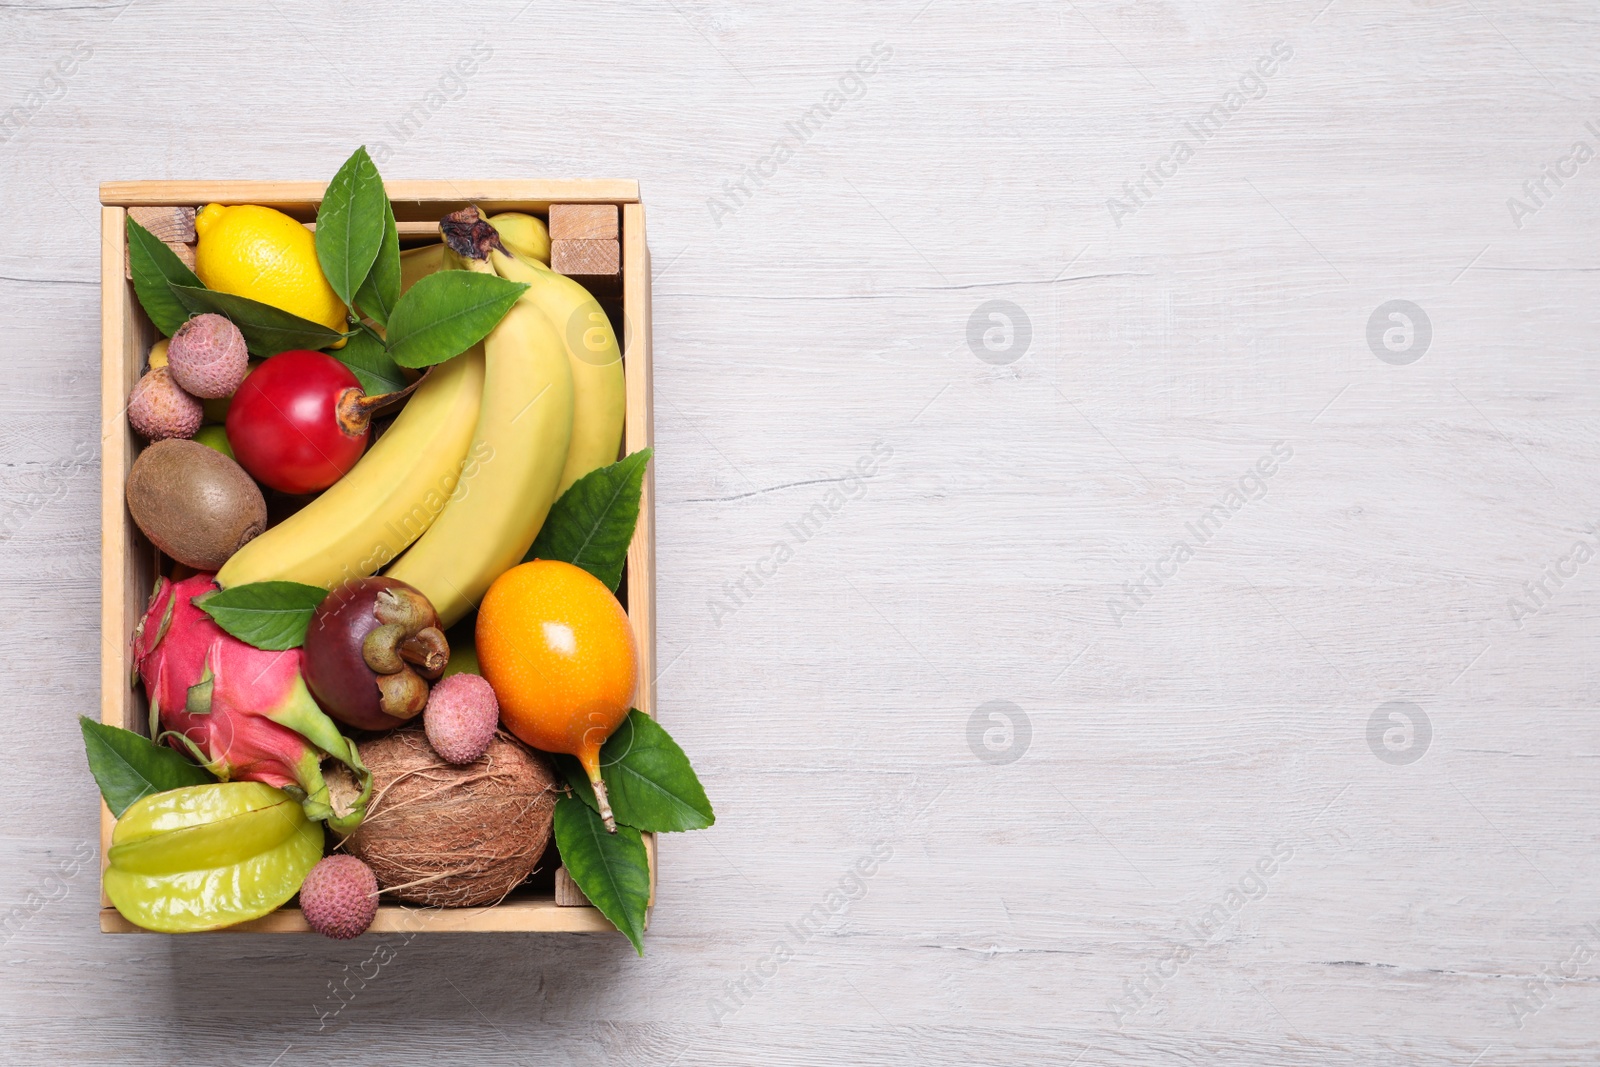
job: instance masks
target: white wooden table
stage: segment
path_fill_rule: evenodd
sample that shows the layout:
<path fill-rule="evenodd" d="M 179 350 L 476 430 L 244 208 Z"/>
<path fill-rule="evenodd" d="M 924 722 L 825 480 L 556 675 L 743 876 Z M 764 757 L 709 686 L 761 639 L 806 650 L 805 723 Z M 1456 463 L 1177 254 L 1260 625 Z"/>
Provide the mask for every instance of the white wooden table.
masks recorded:
<path fill-rule="evenodd" d="M 83 2 L 0 9 L 0 335 L 0 654 L 7 700 L 0 753 L 0 1058 L 9 1064 L 842 1064 L 1569 1065 L 1600 1060 L 1600 735 L 1593 663 L 1600 621 L 1596 344 L 1600 165 L 1572 147 L 1600 148 L 1599 14 L 1578 0 L 1055 3 L 529 4 L 312 4 Z M 618 937 L 472 937 L 389 942 L 394 959 L 378 968 L 371 939 L 102 937 L 95 928 L 95 804 L 74 718 L 97 707 L 97 182 L 114 178 L 325 178 L 358 142 L 376 146 L 386 177 L 640 177 L 654 253 L 661 718 L 695 759 L 720 815 L 713 831 L 664 839 L 658 904 L 643 961 Z"/>

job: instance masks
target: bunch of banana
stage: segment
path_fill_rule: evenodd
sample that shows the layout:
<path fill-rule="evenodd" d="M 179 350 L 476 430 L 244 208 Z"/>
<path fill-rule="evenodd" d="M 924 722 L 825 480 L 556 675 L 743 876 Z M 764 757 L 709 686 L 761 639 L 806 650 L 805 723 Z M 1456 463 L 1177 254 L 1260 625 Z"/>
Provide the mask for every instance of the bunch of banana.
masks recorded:
<path fill-rule="evenodd" d="M 486 361 L 483 401 L 473 432 L 470 454 L 481 457 L 475 471 L 463 478 L 441 514 L 418 541 L 387 571 L 388 576 L 413 585 L 429 599 L 447 628 L 475 607 L 496 577 L 520 562 L 538 533 L 556 497 L 574 426 L 574 379 L 564 343 L 530 290 L 524 294 L 483 342 Z M 464 232 L 447 228 L 446 265 L 458 256 L 466 269 L 493 272 L 486 255 L 486 240 L 498 243 L 481 220 L 463 224 Z"/>
<path fill-rule="evenodd" d="M 606 314 L 582 285 L 545 267 L 550 245 L 543 222 L 531 216 L 508 212 L 486 221 L 469 208 L 442 225 L 447 241 L 402 253 L 402 289 L 436 270 L 462 268 L 494 273 L 530 287 L 482 343 L 434 369 L 389 428 L 345 477 L 292 517 L 246 544 L 216 576 L 223 587 L 267 580 L 288 580 L 327 587 L 370 574 L 395 561 L 386 573 L 423 591 L 448 627 L 474 608 L 494 579 L 523 559 L 555 501 L 578 478 L 617 459 L 625 415 L 625 384 L 620 350 Z"/>
<path fill-rule="evenodd" d="M 625 380 L 621 353 L 609 320 L 593 296 L 579 283 L 534 261 L 493 249 L 488 253 L 496 273 L 504 278 L 531 286 L 523 297 L 536 303 L 560 332 L 571 367 L 574 385 L 574 414 L 572 439 L 558 489 L 558 496 L 585 474 L 617 461 L 624 428 L 625 404 Z"/>
<path fill-rule="evenodd" d="M 445 268 L 445 246 L 441 243 L 432 244 L 406 250 L 401 253 L 401 271 L 402 293 L 410 289 L 420 278 Z"/>
<path fill-rule="evenodd" d="M 258 581 L 285 580 L 331 588 L 347 580 L 371 575 L 394 559 L 431 526 L 462 478 L 473 472 L 483 458 L 468 456 L 483 394 L 486 362 L 481 344 L 435 368 L 402 409 L 394 423 L 347 474 L 305 508 L 246 544 L 218 571 L 217 580 L 224 588 Z M 402 252 L 402 290 L 408 290 L 419 278 L 445 267 L 442 244 Z"/>
<path fill-rule="evenodd" d="M 285 580 L 328 588 L 378 571 L 428 529 L 458 486 L 483 461 L 468 454 L 484 393 L 485 361 L 483 350 L 473 349 L 434 368 L 405 405 L 391 426 L 345 476 L 297 513 L 247 543 L 227 561 L 215 578 L 224 588 L 258 581 Z"/>

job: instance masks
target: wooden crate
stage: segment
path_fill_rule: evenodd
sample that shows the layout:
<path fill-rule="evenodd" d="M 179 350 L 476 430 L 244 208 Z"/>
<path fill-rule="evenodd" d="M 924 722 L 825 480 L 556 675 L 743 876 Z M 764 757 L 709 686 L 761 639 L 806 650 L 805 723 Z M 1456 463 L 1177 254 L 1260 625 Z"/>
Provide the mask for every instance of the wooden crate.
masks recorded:
<path fill-rule="evenodd" d="M 132 683 L 131 635 L 152 590 L 158 564 L 157 552 L 132 522 L 123 498 L 126 476 L 142 443 L 125 419 L 126 398 L 139 377 L 147 350 L 159 335 L 147 319 L 124 272 L 126 208 L 140 206 L 250 203 L 274 207 L 302 221 L 312 221 L 324 183 L 239 181 L 107 182 L 101 186 L 102 220 L 102 722 L 147 733 L 148 706 L 141 687 Z M 624 349 L 627 409 L 622 455 L 652 444 L 649 256 L 637 183 L 631 180 L 511 181 L 403 181 L 386 183 L 406 246 L 423 242 L 430 222 L 471 203 L 490 213 L 513 210 L 544 214 L 552 203 L 614 203 L 621 209 L 624 282 L 620 306 L 611 308 Z M 384 903 L 371 929 L 375 932 L 590 932 L 614 929 L 594 907 L 556 906 L 552 886 L 539 890 L 523 887 L 495 907 L 428 909 Z M 639 710 L 655 715 L 654 532 L 653 467 L 646 471 L 639 523 L 628 553 L 623 590 L 639 653 Z M 228 932 L 291 933 L 309 930 L 297 908 L 285 907 L 259 920 L 227 928 Z M 115 911 L 102 889 L 100 923 L 104 932 L 143 932 Z M 101 802 L 102 871 L 115 819 Z M 653 905 L 656 868 L 654 835 L 646 834 Z"/>

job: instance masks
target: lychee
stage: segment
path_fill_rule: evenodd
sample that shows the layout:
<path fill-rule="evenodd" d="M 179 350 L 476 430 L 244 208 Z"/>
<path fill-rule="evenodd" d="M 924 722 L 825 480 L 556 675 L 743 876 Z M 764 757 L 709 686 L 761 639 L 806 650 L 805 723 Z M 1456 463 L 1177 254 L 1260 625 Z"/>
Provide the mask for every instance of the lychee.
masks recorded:
<path fill-rule="evenodd" d="M 248 350 L 241 332 L 230 320 L 220 314 L 208 313 L 189 319 L 173 334 L 167 351 L 168 364 L 177 383 L 188 392 L 203 399 L 214 399 L 230 396 L 244 379 L 248 369 Z"/>
<path fill-rule="evenodd" d="M 202 402 L 180 388 L 173 378 L 170 368 L 163 366 L 150 371 L 142 376 L 130 394 L 127 412 L 129 422 L 136 432 L 153 441 L 170 438 L 191 438 L 200 427 L 203 415 Z"/>
<path fill-rule="evenodd" d="M 499 714 L 498 704 L 493 690 L 487 680 L 478 674 L 460 673 L 444 678 L 433 686 L 423 717 L 425 733 L 430 744 L 441 758 L 452 764 L 465 764 L 475 762 L 486 753 L 495 735 Z"/>
<path fill-rule="evenodd" d="M 304 918 L 314 931 L 335 939 L 345 940 L 357 937 L 371 925 L 378 907 L 378 884 L 372 869 L 363 861 L 351 855 L 337 854 L 323 858 L 308 873 L 299 891 L 299 904 Z"/>

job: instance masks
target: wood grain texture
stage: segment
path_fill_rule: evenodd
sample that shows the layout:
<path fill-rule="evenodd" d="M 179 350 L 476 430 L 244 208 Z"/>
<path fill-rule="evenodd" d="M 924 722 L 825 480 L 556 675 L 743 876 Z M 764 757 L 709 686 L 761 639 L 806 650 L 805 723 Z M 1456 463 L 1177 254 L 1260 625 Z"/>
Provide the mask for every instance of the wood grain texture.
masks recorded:
<path fill-rule="evenodd" d="M 195 228 L 195 206 L 162 206 L 158 207 L 135 207 L 128 209 L 127 214 L 170 248 L 191 271 L 195 266 L 195 252 L 194 243 L 197 239 Z M 124 251 L 124 278 L 132 279 L 131 266 L 125 246 Z"/>
<path fill-rule="evenodd" d="M 158 239 L 169 244 L 191 244 L 197 240 L 195 224 L 196 208 L 192 206 L 134 207 L 128 209 L 127 215 L 142 226 Z"/>
<path fill-rule="evenodd" d="M 396 227 L 399 238 L 408 248 L 413 244 L 428 243 L 428 239 L 438 239 L 440 235 L 438 220 L 429 220 L 424 219 L 412 221 L 397 221 Z M 314 233 L 316 226 L 314 221 L 303 224 Z"/>
<path fill-rule="evenodd" d="M 548 227 L 551 240 L 617 240 L 619 236 L 619 214 L 615 205 L 605 204 L 551 204 L 548 213 Z"/>
<path fill-rule="evenodd" d="M 555 873 L 555 881 L 554 896 L 555 904 L 560 907 L 584 907 L 589 906 L 589 901 L 568 873 L 565 867 L 559 867 Z"/>
<path fill-rule="evenodd" d="M 615 278 L 621 271 L 620 243 L 613 239 L 601 240 L 568 240 L 552 241 L 552 267 L 559 262 L 559 272 L 575 277 L 586 278 L 594 277 Z"/>
<path fill-rule="evenodd" d="M 272 180 L 238 180 L 217 200 L 217 182 L 201 180 L 160 181 L 134 178 L 121 181 L 104 181 L 99 188 L 102 203 L 127 205 L 191 205 L 211 194 L 212 202 L 295 206 L 308 199 L 319 197 L 327 179 L 298 181 Z M 462 202 L 478 203 L 489 213 L 516 205 L 526 205 L 531 201 L 545 209 L 551 200 L 582 202 L 596 200 L 624 202 L 638 200 L 638 186 L 634 180 L 551 180 L 530 191 L 526 179 L 451 181 Z M 385 181 L 386 190 L 398 208 L 400 202 L 416 198 L 434 198 L 430 182 Z"/>
<path fill-rule="evenodd" d="M 450 908 L 422 908 L 386 904 L 380 908 L 368 933 L 424 935 L 471 933 L 615 933 L 615 928 L 580 895 L 580 899 L 559 908 L 555 900 L 517 900 L 490 907 Z M 299 908 L 282 908 L 259 919 L 237 925 L 217 935 L 308 933 L 312 932 Z M 99 922 L 102 932 L 148 936 L 148 932 L 124 919 L 114 908 L 102 909 Z"/>
<path fill-rule="evenodd" d="M 954 1064 L 1558 1067 L 1600 1060 L 1600 941 L 1596 677 L 1600 571 L 1570 555 L 1600 521 L 1596 161 L 1529 201 L 1523 189 L 1600 125 L 1594 5 L 1476 0 L 1120 3 L 656 5 L 466 6 L 140 3 L 12 6 L 0 38 L 0 164 L 10 209 L 0 220 L 0 292 L 9 388 L 0 394 L 4 716 L 0 1039 L 15 1064 L 325 1063 Z M 659 837 L 663 871 L 643 961 L 619 937 L 532 934 L 368 939 L 100 936 L 92 870 L 73 874 L 74 848 L 98 841 L 74 717 L 98 701 L 96 458 L 72 450 L 98 438 L 99 182 L 121 179 L 326 177 L 363 140 L 389 180 L 637 175 L 648 201 L 654 278 L 658 718 L 693 757 L 720 816 L 711 831 Z M 1141 577 L 1280 440 L 1294 453 L 1163 585 Z M 1415 703 L 1432 723 L 1428 752 L 1409 766 L 1382 762 L 1367 744 L 1369 721 L 1390 700 Z M 1433 338 L 1414 364 L 1383 363 L 1366 336 L 1375 309 L 1401 298 L 1426 310 Z M 1294 55 L 1176 167 L 1173 148 L 1282 39 Z M 1026 751 L 1000 764 L 1007 732 L 981 708 L 997 700 L 1028 716 Z M 1107 606 L 1142 579 L 1151 595 L 1118 625 Z M 1018 333 L 982 306 L 1014 303 L 1031 327 L 1015 360 Z M 1143 179 L 1142 203 L 1115 221 L 1106 202 Z M 1513 621 L 1510 601 L 1540 580 L 1539 610 Z M 1196 927 L 1222 922 L 1179 963 Z M 58 222 L 46 251 L 33 220 Z"/>

